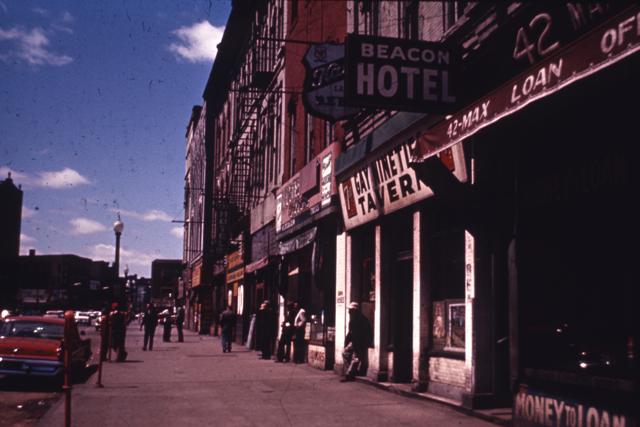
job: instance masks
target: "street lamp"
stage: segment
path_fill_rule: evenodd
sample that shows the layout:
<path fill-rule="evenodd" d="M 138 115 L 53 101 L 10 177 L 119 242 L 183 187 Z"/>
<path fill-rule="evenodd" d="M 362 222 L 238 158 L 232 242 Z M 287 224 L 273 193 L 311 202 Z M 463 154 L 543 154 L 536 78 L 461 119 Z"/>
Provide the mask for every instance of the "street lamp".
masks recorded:
<path fill-rule="evenodd" d="M 120 277 L 119 276 L 119 267 L 120 245 L 120 239 L 122 232 L 124 228 L 124 223 L 120 220 L 120 215 L 118 212 L 118 217 L 117 221 L 113 224 L 113 229 L 115 233 L 116 239 L 115 258 L 114 267 L 116 274 L 116 278 Z"/>

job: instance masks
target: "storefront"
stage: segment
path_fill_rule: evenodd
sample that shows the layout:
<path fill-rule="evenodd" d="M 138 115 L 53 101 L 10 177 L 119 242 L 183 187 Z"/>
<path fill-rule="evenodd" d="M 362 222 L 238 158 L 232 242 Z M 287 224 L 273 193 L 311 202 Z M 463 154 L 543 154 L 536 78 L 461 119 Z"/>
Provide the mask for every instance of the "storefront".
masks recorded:
<path fill-rule="evenodd" d="M 234 341 L 240 344 L 244 343 L 247 334 L 249 321 L 249 315 L 245 315 L 245 272 L 243 254 L 242 247 L 226 256 L 225 305 L 230 306 L 237 316 Z"/>
<path fill-rule="evenodd" d="M 308 350 L 305 358 L 310 365 L 323 369 L 330 369 L 333 365 L 334 348 L 335 290 L 335 240 L 337 225 L 338 204 L 334 174 L 334 164 L 340 148 L 339 143 L 332 143 L 280 188 L 276 195 L 276 238 L 278 242 L 278 253 L 280 257 L 279 275 L 280 311 L 280 322 L 284 319 L 285 307 L 290 303 L 296 302 L 306 311 L 308 320 L 305 334 Z"/>
<path fill-rule="evenodd" d="M 368 376 L 380 381 L 414 383 L 415 388 L 462 401 L 464 393 L 469 392 L 474 369 L 474 351 L 470 345 L 470 327 L 473 323 L 472 270 L 467 273 L 464 256 L 473 257 L 473 244 L 466 244 L 465 230 L 458 218 L 449 215 L 451 201 L 433 198 L 433 190 L 419 179 L 409 162 L 417 144 L 416 136 L 429 128 L 424 114 L 400 113 L 390 119 L 370 135 L 367 140 L 356 145 L 338 159 L 337 177 L 345 231 L 337 239 L 337 257 L 344 259 L 336 274 L 343 279 L 336 284 L 336 316 L 342 320 L 336 330 L 336 357 L 340 354 L 349 319 L 345 307 L 351 301 L 358 302 L 374 331 L 374 339 L 369 350 Z M 457 145 L 439 154 L 438 161 L 451 175 L 460 186 L 467 181 L 467 164 L 462 146 Z"/>
<path fill-rule="evenodd" d="M 565 21 L 574 23 L 540 41 L 539 46 L 555 46 L 553 53 L 532 59 L 529 69 L 513 69 L 513 76 L 421 136 L 413 166 L 427 183 L 436 182 L 433 158 L 445 148 L 461 144 L 472 156 L 471 188 L 454 195 L 465 201 L 466 211 L 453 210 L 473 237 L 465 242 L 475 245 L 474 298 L 480 311 L 473 316 L 498 325 L 493 332 L 474 327 L 474 340 L 480 339 L 477 364 L 484 358 L 492 358 L 493 379 L 508 378 L 513 397 L 514 425 L 531 426 L 623 426 L 638 425 L 640 315 L 635 305 L 640 293 L 633 279 L 638 210 L 633 199 L 639 181 L 633 165 L 639 150 L 633 139 L 637 132 L 637 110 L 634 106 L 640 94 L 640 9 L 636 4 L 626 9 L 620 5 L 602 7 L 588 15 L 575 15 L 576 7 L 562 4 L 549 10 L 524 10 L 520 17 L 525 22 L 536 20 L 559 26 Z M 519 41 L 523 30 L 507 26 L 494 36 Z M 458 301 L 446 299 L 440 306 L 434 305 L 434 314 L 457 310 Z M 476 370 L 474 394 L 481 394 L 488 383 L 481 370 Z M 448 194 L 448 188 L 433 186 L 437 197 Z M 496 67 L 502 59 L 485 53 Z M 447 346 L 446 322 L 441 333 Z M 494 339 L 495 345 L 487 345 L 487 335 Z M 481 299 L 494 302 L 488 305 L 479 303 Z M 434 322 L 433 336 L 435 345 L 437 333 Z M 558 33 L 565 37 L 555 42 Z"/>

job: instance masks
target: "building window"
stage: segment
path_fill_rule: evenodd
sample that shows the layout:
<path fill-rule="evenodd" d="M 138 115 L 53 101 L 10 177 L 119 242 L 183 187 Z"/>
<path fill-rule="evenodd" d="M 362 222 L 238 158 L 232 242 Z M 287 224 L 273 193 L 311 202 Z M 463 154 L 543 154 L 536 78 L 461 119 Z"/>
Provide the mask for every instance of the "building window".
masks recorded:
<path fill-rule="evenodd" d="M 464 11 L 469 1 L 444 1 L 443 4 L 444 30 L 447 31 L 464 15 Z"/>
<path fill-rule="evenodd" d="M 290 130 L 289 139 L 290 151 L 289 174 L 290 177 L 294 175 L 296 171 L 295 169 L 296 167 L 296 102 L 290 102 L 289 107 L 289 132 Z"/>
<path fill-rule="evenodd" d="M 408 1 L 402 1 L 399 3 L 400 29 L 400 34 L 402 38 L 415 40 L 419 39 L 419 0 L 410 0 Z"/>
<path fill-rule="evenodd" d="M 313 117 L 307 113 L 305 123 L 305 164 L 309 163 L 313 157 L 315 157 L 315 146 L 314 131 L 314 121 Z"/>
<path fill-rule="evenodd" d="M 379 18 L 380 2 L 377 0 L 354 0 L 355 7 L 354 10 L 354 28 L 356 33 L 372 35 L 379 35 Z"/>
<path fill-rule="evenodd" d="M 331 144 L 335 138 L 335 131 L 334 127 L 332 123 L 328 121 L 325 121 L 324 124 L 325 124 L 324 129 L 324 142 L 323 147 L 325 148 Z"/>

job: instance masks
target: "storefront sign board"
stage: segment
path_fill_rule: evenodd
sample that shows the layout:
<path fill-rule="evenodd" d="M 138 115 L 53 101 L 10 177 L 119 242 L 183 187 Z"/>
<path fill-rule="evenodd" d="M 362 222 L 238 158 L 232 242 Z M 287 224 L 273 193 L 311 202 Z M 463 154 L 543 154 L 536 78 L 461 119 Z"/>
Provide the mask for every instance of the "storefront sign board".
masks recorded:
<path fill-rule="evenodd" d="M 420 162 L 459 142 L 501 119 L 522 109 L 531 103 L 550 95 L 619 61 L 640 51 L 640 6 L 635 5 L 585 35 L 574 43 L 541 61 L 534 66 L 440 123 L 421 136 L 413 161 Z"/>
<path fill-rule="evenodd" d="M 414 170 L 409 164 L 413 151 L 416 147 L 417 141 L 414 137 L 380 155 L 364 165 L 358 168 L 339 183 L 339 194 L 345 226 L 350 229 L 373 220 L 383 215 L 389 214 L 433 195 L 433 191 L 423 182 L 419 180 Z M 452 171 L 460 181 L 466 180 L 466 171 L 461 147 L 454 147 L 451 153 L 446 153 L 446 161 L 453 161 L 450 165 Z"/>
<path fill-rule="evenodd" d="M 276 193 L 276 233 L 283 232 L 293 227 L 313 215 L 330 206 L 332 199 L 336 192 L 336 186 L 334 174 L 334 162 L 340 151 L 340 144 L 336 142 L 331 144 L 312 160 L 301 170 L 285 183 Z M 308 188 L 310 182 L 316 182 L 315 186 Z M 319 173 L 320 181 L 316 178 Z"/>
<path fill-rule="evenodd" d="M 357 113 L 359 108 L 345 106 L 344 97 L 344 62 L 345 48 L 344 44 L 325 43 L 311 45 L 302 60 L 306 70 L 305 79 L 303 85 L 303 94 L 302 98 L 306 109 L 310 114 L 332 122 L 345 119 Z"/>
<path fill-rule="evenodd" d="M 456 103 L 456 97 L 453 90 L 455 82 L 454 72 L 459 68 L 459 54 L 442 43 L 430 42 L 355 34 L 349 34 L 347 38 L 346 58 L 345 100 L 348 105 L 404 111 L 416 111 L 436 113 L 444 113 L 453 111 Z"/>

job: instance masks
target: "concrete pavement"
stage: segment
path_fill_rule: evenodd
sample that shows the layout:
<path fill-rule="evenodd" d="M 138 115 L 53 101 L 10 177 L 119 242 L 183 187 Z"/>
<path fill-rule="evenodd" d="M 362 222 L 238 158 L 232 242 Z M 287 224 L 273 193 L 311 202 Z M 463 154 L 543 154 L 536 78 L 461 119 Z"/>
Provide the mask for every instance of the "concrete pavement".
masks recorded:
<path fill-rule="evenodd" d="M 228 426 L 304 426 L 350 425 L 382 426 L 397 425 L 444 426 L 493 426 L 494 424 L 466 414 L 440 403 L 409 398 L 358 382 L 341 383 L 335 373 L 317 370 L 306 365 L 284 364 L 258 359 L 257 353 L 235 344 L 231 353 L 222 353 L 219 338 L 199 335 L 185 330 L 185 343 L 176 343 L 175 330 L 170 344 L 161 341 L 161 328 L 157 329 L 155 346 L 152 352 L 142 352 L 142 333 L 134 323 L 128 330 L 127 339 L 128 360 L 124 363 L 104 363 L 103 368 L 103 389 L 95 386 L 96 374 L 84 384 L 75 385 L 72 392 L 72 426 L 201 426 L 205 425 Z M 61 399 L 40 421 L 39 426 L 59 426 L 64 424 L 64 399 Z"/>

